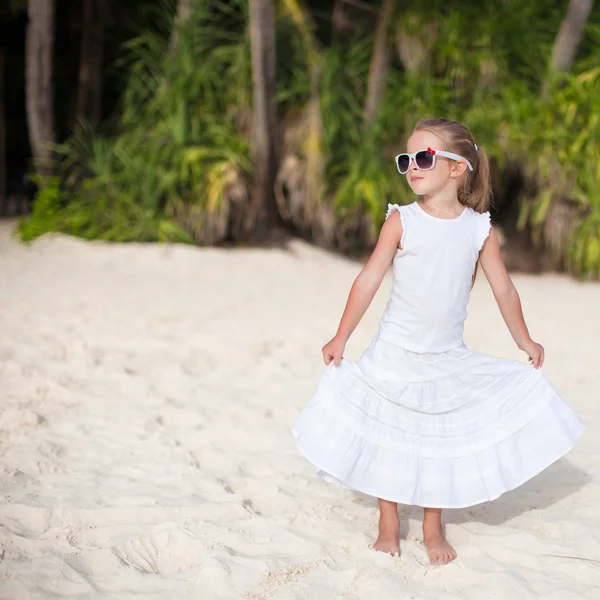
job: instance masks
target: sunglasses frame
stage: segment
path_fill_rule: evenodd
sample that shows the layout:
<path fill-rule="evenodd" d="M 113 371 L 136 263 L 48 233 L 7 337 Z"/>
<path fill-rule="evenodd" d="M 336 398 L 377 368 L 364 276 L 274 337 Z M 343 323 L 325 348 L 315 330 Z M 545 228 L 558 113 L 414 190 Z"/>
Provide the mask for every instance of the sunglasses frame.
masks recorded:
<path fill-rule="evenodd" d="M 435 167 L 436 159 L 436 155 L 442 156 L 458 162 L 463 161 L 465 162 L 470 171 L 473 171 L 473 167 L 469 160 L 457 154 L 451 152 L 429 148 L 421 150 L 414 153 L 400 153 L 395 158 L 395 163 L 400 174 L 406 174 L 410 169 L 411 162 L 414 162 L 417 169 L 422 171 L 431 170 Z M 416 159 L 416 155 L 422 152 L 428 153 L 432 155 L 432 163 L 431 167 L 425 168 L 420 168 L 417 163 Z M 401 172 L 399 164 L 399 157 L 407 156 L 409 160 L 408 166 L 406 172 Z"/>

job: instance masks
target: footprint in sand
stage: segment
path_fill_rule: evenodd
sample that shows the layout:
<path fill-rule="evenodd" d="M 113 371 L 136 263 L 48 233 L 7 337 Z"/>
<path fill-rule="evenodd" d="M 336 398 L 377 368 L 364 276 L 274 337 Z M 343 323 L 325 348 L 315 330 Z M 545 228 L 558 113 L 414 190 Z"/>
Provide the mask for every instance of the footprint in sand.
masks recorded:
<path fill-rule="evenodd" d="M 67 453 L 65 447 L 50 441 L 43 441 L 38 447 L 38 451 L 41 459 L 35 462 L 36 474 L 41 475 L 52 473 L 66 473 L 69 469 L 62 464 Z"/>
<path fill-rule="evenodd" d="M 167 575 L 186 571 L 201 563 L 206 554 L 206 547 L 192 534 L 176 528 L 156 533 L 147 537 L 137 537 L 122 544 L 112 548 L 112 553 L 124 564 L 134 568 L 143 573 L 150 573 Z"/>
<path fill-rule="evenodd" d="M 9 489 L 15 489 L 24 488 L 31 485 L 39 485 L 40 481 L 36 478 L 18 469 L 9 467 L 0 467 L 0 490 Z"/>

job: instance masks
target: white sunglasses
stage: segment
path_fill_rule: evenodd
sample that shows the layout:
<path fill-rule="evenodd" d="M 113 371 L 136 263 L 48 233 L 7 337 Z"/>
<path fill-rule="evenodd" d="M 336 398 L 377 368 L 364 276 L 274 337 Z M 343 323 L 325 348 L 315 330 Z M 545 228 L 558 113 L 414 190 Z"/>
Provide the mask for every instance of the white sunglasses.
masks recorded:
<path fill-rule="evenodd" d="M 401 153 L 395 157 L 395 161 L 400 174 L 406 174 L 410 167 L 411 160 L 413 160 L 418 170 L 430 170 L 434 168 L 436 160 L 436 155 L 442 156 L 457 161 L 465 161 L 466 164 L 470 171 L 474 171 L 472 165 L 466 158 L 454 153 L 442 150 L 436 150 L 428 147 L 426 150 L 421 150 L 415 153 Z"/>

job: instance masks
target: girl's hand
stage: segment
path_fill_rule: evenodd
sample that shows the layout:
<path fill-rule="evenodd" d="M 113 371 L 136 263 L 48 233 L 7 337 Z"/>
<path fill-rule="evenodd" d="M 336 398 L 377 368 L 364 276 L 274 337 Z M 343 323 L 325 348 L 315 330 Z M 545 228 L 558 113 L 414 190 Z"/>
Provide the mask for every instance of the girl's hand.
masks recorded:
<path fill-rule="evenodd" d="M 530 340 L 521 346 L 521 349 L 527 353 L 529 357 L 529 361 L 537 370 L 543 365 L 544 359 L 544 350 L 543 346 L 537 343 L 532 340 Z"/>
<path fill-rule="evenodd" d="M 329 365 L 332 360 L 334 361 L 334 365 L 337 366 L 339 365 L 343 356 L 343 352 L 345 348 L 345 342 L 342 338 L 333 337 L 328 343 L 323 346 L 322 351 L 324 361 L 326 365 Z"/>

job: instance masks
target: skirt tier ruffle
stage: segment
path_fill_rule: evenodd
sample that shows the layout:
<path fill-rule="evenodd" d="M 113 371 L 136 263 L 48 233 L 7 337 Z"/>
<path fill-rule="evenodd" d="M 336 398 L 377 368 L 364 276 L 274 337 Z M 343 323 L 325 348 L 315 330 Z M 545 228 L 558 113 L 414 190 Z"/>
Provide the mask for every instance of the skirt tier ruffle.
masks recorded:
<path fill-rule="evenodd" d="M 503 493 L 517 487 L 547 467 L 570 450 L 584 429 L 584 424 L 541 373 L 528 364 L 470 351 L 466 346 L 444 353 L 414 353 L 376 337 L 357 362 L 344 359 L 337 368 L 332 363 L 326 368 L 315 394 L 293 423 L 292 432 L 299 450 L 317 467 L 318 476 L 370 495 L 405 504 L 443 508 L 465 507 L 494 499 Z"/>

